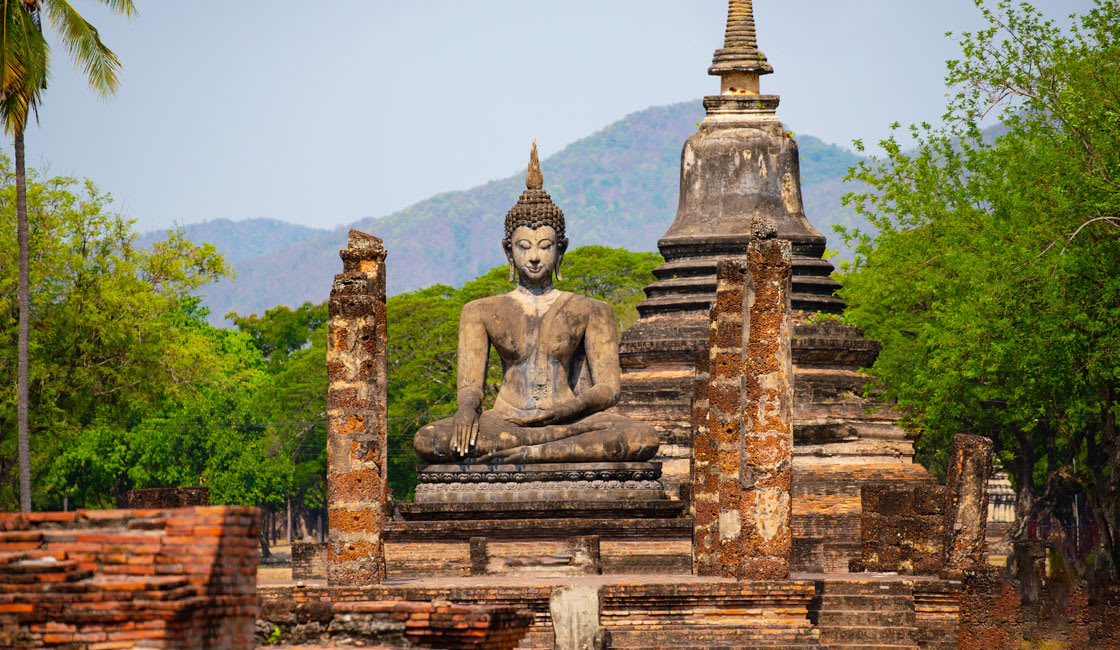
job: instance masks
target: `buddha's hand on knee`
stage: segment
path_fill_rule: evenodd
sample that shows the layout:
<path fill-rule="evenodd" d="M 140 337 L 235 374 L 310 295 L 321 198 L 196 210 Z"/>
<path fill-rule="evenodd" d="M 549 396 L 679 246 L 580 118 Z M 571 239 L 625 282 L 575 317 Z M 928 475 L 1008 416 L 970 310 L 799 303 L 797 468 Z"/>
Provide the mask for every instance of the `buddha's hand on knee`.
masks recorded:
<path fill-rule="evenodd" d="M 477 443 L 480 415 L 476 409 L 459 409 L 453 417 L 453 429 L 450 444 L 450 449 L 453 455 L 467 456 Z"/>

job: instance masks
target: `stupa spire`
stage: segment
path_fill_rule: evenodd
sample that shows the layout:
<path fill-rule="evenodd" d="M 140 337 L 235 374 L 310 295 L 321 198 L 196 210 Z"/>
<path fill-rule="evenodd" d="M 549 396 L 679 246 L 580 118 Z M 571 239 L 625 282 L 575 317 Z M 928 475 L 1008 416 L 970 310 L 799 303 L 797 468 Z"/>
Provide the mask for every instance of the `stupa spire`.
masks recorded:
<path fill-rule="evenodd" d="M 754 18 L 752 0 L 729 0 L 728 16 L 726 26 L 724 47 L 714 51 L 712 66 L 708 70 L 709 74 L 721 76 L 721 92 L 736 94 L 758 94 L 758 79 L 760 75 L 773 73 L 773 69 L 763 52 L 758 48 Z"/>

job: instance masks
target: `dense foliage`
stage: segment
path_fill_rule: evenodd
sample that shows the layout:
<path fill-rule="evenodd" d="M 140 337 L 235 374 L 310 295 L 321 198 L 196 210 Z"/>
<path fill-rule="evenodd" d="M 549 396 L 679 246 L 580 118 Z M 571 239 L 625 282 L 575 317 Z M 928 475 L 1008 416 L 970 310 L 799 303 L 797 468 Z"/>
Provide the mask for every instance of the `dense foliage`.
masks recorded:
<path fill-rule="evenodd" d="M 1099 525 L 1114 566 L 1120 566 L 1120 449 L 1115 421 L 1120 411 L 1120 105 L 1120 2 L 1100 0 L 1065 34 L 1028 5 L 980 6 L 989 27 L 960 37 L 962 58 L 949 64 L 950 97 L 944 127 L 916 126 L 909 132 L 918 145 L 908 151 L 895 136 L 881 143 L 886 156 L 860 164 L 850 176 L 871 186 L 871 191 L 851 195 L 848 200 L 879 229 L 876 237 L 849 230 L 847 235 L 860 243 L 857 256 L 842 276 L 849 319 L 884 344 L 873 370 L 882 391 L 906 411 L 908 424 L 922 432 L 918 442 L 921 459 L 935 470 L 943 469 L 951 435 L 968 430 L 994 437 L 1000 460 L 1017 486 L 1020 523 L 1052 515 L 1069 523 L 1091 517 Z M 982 139 L 979 127 L 983 119 L 1001 121 L 998 138 Z M 1071 511 L 1075 492 L 1087 496 L 1090 510 Z"/>
<path fill-rule="evenodd" d="M 210 327 L 195 295 L 200 286 L 228 272 L 224 262 L 211 246 L 194 246 L 175 233 L 147 249 L 136 248 L 131 224 L 108 210 L 109 198 L 91 184 L 60 177 L 39 181 L 32 176 L 28 185 L 31 291 L 31 438 L 33 486 L 37 507 L 61 509 L 65 505 L 107 506 L 119 504 L 128 488 L 208 483 L 216 502 L 264 504 L 268 494 L 284 491 L 284 467 L 271 462 L 269 442 L 250 426 L 251 397 L 266 378 L 264 361 L 248 335 Z M 11 508 L 17 503 L 15 466 L 16 278 L 12 176 L 6 159 L 0 162 L 0 341 L 0 507 Z"/>

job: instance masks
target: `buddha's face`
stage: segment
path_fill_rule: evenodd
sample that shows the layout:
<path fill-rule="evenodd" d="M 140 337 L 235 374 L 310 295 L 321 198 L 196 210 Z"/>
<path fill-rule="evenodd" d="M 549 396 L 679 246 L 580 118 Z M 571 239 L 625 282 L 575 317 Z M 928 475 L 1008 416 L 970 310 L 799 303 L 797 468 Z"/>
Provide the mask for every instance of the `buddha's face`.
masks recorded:
<path fill-rule="evenodd" d="M 551 281 L 552 272 L 556 269 L 563 255 L 565 242 L 558 241 L 555 229 L 550 226 L 542 226 L 538 228 L 531 228 L 527 226 L 519 226 L 513 232 L 507 254 L 525 284 L 540 286 Z"/>

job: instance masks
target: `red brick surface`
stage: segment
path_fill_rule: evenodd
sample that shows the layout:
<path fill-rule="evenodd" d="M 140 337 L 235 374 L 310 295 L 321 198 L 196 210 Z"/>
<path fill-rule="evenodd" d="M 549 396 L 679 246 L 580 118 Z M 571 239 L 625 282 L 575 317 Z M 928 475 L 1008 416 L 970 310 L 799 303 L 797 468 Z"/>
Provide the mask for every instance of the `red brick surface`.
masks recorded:
<path fill-rule="evenodd" d="M 738 582 L 724 580 L 697 582 L 647 582 L 637 578 L 617 583 L 598 577 L 584 579 L 582 584 L 597 584 L 601 603 L 601 624 L 611 637 L 610 648 L 677 648 L 681 650 L 724 647 L 821 649 L 809 613 L 818 588 L 812 581 Z M 462 604 L 510 608 L 531 614 L 531 626 L 518 648 L 551 650 L 553 639 L 549 605 L 553 587 L 571 582 L 508 584 L 481 581 L 477 586 L 425 585 L 385 585 L 356 588 L 324 587 L 265 587 L 260 590 L 266 613 L 273 609 L 275 603 L 291 603 L 295 609 L 328 602 L 335 613 L 347 602 L 399 600 L 444 602 L 454 608 Z M 428 647 L 459 647 L 434 645 Z"/>
<path fill-rule="evenodd" d="M 253 626 L 259 609 L 256 593 L 257 548 L 260 522 L 259 510 L 246 507 L 209 506 L 192 508 L 89 511 L 0 515 L 0 647 L 22 648 L 59 647 L 69 650 L 147 647 L 229 649 L 253 647 Z"/>

